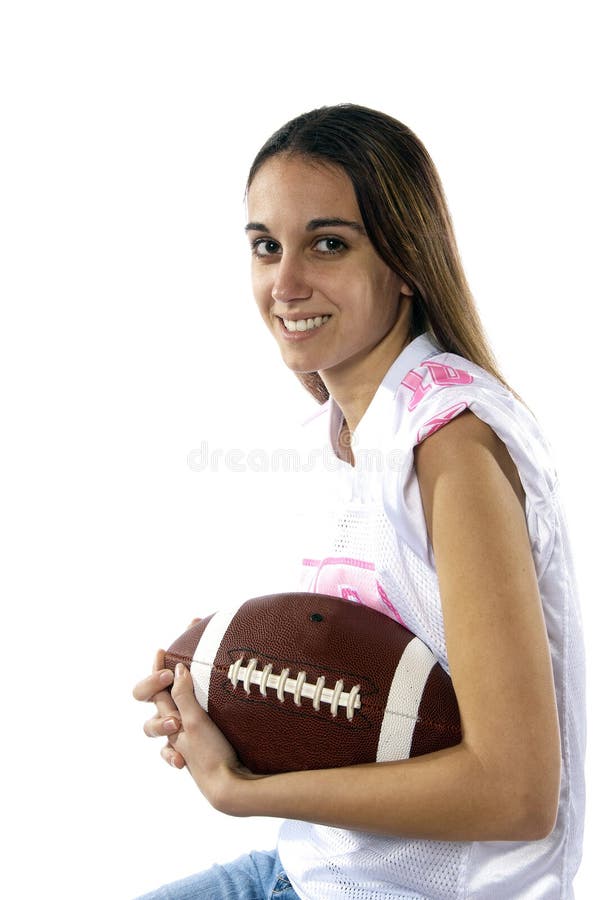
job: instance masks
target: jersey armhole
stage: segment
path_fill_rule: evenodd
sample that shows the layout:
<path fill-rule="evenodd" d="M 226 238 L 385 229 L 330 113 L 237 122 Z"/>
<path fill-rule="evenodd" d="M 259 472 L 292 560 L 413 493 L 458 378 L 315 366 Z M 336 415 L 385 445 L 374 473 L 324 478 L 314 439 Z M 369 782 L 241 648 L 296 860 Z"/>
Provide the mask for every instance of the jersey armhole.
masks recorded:
<path fill-rule="evenodd" d="M 516 468 L 525 497 L 524 509 L 538 577 L 545 569 L 554 545 L 555 523 L 555 494 L 556 474 L 551 464 L 548 449 L 531 414 L 516 401 L 506 406 L 501 398 L 476 396 L 465 389 L 459 398 L 457 392 L 443 390 L 434 393 L 422 407 L 420 413 L 407 416 L 397 437 L 407 449 L 406 464 L 399 469 L 395 478 L 388 479 L 384 500 L 388 517 L 395 515 L 393 522 L 399 540 L 404 542 L 424 562 L 434 569 L 434 554 L 428 533 L 414 459 L 415 448 L 462 413 L 469 411 L 487 425 L 504 445 Z"/>

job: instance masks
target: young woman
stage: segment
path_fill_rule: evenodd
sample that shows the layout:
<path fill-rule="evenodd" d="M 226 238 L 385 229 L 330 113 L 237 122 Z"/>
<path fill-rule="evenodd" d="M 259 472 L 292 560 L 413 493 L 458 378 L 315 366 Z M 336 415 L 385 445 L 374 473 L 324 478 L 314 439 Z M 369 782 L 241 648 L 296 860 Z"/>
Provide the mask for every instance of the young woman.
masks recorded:
<path fill-rule="evenodd" d="M 178 671 L 174 682 L 158 654 L 153 673 L 135 688 L 136 699 L 154 701 L 157 711 L 144 728 L 148 735 L 168 737 L 161 755 L 178 769 L 186 765 L 199 788 L 217 809 L 234 816 L 264 815 L 284 818 L 277 852 L 250 856 L 150 894 L 149 898 L 298 897 L 308 900 L 362 900 L 483 898 L 548 900 L 573 897 L 571 883 L 580 858 L 583 811 L 584 698 L 580 619 L 554 469 L 536 421 L 498 374 L 462 270 L 439 178 L 425 148 L 407 127 L 383 114 L 353 104 L 315 110 L 288 123 L 263 145 L 250 171 L 247 195 L 253 290 L 262 317 L 278 343 L 283 359 L 323 405 L 316 425 L 341 460 L 341 503 L 331 541 L 313 548 L 304 563 L 302 589 L 338 594 L 352 584 L 356 599 L 406 623 L 428 645 L 452 677 L 461 711 L 463 738 L 459 746 L 406 761 L 261 777 L 241 767 L 231 747 L 196 702 L 188 672 Z M 360 465 L 376 449 L 396 465 Z"/>

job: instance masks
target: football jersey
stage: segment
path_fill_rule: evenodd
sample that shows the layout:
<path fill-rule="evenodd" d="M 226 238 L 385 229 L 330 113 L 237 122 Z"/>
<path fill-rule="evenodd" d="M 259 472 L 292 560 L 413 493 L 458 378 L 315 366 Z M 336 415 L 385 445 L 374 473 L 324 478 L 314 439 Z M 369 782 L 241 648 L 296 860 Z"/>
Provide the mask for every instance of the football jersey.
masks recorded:
<path fill-rule="evenodd" d="M 312 446 L 330 454 L 327 477 L 315 477 L 319 496 L 307 499 L 312 509 L 325 510 L 321 523 L 312 518 L 306 531 L 300 590 L 332 594 L 371 607 L 400 622 L 427 644 L 443 667 L 449 672 L 439 587 L 414 465 L 413 448 L 467 408 L 491 427 L 505 444 L 518 470 L 525 493 L 525 512 L 550 646 L 563 750 L 558 818 L 553 832 L 543 840 L 527 842 L 471 842 L 400 839 L 295 821 L 283 822 L 277 848 L 290 881 L 302 900 L 482 900 L 568 900 L 573 897 L 572 881 L 580 860 L 584 809 L 583 767 L 585 738 L 584 659 L 579 608 L 565 524 L 549 449 L 532 414 L 497 379 L 470 361 L 438 349 L 427 335 L 419 336 L 404 349 L 384 378 L 353 435 L 354 467 L 334 457 L 344 417 L 332 397 L 308 423 Z"/>

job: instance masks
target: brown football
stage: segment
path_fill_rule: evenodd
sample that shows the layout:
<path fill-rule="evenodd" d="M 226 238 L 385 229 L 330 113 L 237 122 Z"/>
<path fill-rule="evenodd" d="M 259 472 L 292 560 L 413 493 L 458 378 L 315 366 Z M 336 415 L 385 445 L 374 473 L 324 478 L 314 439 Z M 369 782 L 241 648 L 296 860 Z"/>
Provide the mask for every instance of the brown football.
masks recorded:
<path fill-rule="evenodd" d="M 439 750 L 461 742 L 460 715 L 451 679 L 425 644 L 397 622 L 372 609 L 344 599 L 313 593 L 282 593 L 255 598 L 202 619 L 169 646 L 165 660 L 170 669 L 181 661 L 191 670 L 196 697 L 237 751 L 241 762 L 256 774 L 343 766 L 367 762 L 399 760 Z"/>

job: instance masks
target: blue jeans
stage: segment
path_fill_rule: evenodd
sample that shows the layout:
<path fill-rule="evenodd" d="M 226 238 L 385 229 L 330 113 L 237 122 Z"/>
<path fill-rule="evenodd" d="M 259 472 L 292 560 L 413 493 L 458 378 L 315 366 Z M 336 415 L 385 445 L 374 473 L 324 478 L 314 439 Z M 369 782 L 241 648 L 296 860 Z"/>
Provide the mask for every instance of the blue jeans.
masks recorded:
<path fill-rule="evenodd" d="M 284 871 L 276 850 L 271 852 L 253 851 L 226 865 L 217 864 L 203 872 L 162 887 L 136 900 L 273 900 L 299 900 Z"/>

